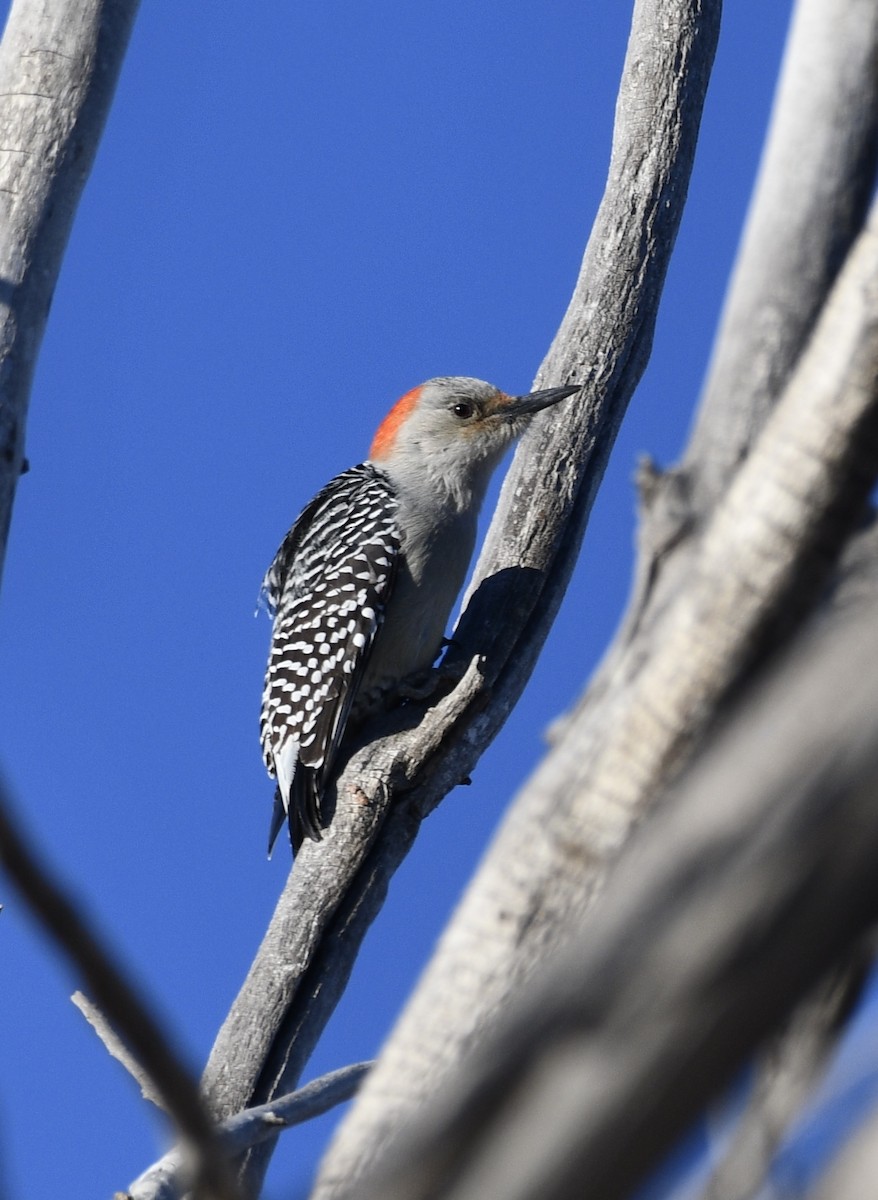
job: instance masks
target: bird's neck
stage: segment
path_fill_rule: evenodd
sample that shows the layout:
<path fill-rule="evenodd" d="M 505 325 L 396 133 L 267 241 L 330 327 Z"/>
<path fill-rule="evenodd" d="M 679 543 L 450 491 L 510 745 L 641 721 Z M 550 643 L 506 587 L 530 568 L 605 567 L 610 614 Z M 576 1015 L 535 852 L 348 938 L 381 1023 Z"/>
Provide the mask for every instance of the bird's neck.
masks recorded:
<path fill-rule="evenodd" d="M 449 470 L 447 463 L 406 460 L 398 463 L 376 463 L 390 478 L 402 504 L 434 513 L 438 521 L 452 520 L 464 516 L 476 518 L 483 502 L 494 464 L 478 464 L 470 469 Z"/>

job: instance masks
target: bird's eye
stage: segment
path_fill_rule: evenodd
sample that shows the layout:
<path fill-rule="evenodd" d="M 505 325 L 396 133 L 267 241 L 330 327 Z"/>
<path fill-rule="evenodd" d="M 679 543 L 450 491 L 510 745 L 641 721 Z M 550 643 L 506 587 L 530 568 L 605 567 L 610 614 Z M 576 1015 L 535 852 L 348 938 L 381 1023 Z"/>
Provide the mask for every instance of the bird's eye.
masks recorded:
<path fill-rule="evenodd" d="M 470 402 L 460 401 L 453 405 L 452 410 L 455 416 L 463 420 L 469 419 L 473 415 L 474 407 Z"/>

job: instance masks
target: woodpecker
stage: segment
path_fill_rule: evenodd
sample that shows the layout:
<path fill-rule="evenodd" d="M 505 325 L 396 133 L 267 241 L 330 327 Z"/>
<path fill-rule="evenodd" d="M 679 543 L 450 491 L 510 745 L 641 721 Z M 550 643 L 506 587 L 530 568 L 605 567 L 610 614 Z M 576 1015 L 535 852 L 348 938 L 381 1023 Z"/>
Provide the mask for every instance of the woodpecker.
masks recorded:
<path fill-rule="evenodd" d="M 263 580 L 261 597 L 274 622 L 262 701 L 261 743 L 268 774 L 277 780 L 269 853 L 286 818 L 294 855 L 306 837 L 320 841 L 324 815 L 320 804 L 345 734 L 382 709 L 405 680 L 430 667 L 438 656 L 451 610 L 465 578 L 475 544 L 478 513 L 490 478 L 509 443 L 524 431 L 534 414 L 580 390 L 568 385 L 513 398 L 486 382 L 468 377 L 436 377 L 406 393 L 391 409 L 374 436 L 368 459 L 336 476 L 308 504 L 285 537 Z"/>

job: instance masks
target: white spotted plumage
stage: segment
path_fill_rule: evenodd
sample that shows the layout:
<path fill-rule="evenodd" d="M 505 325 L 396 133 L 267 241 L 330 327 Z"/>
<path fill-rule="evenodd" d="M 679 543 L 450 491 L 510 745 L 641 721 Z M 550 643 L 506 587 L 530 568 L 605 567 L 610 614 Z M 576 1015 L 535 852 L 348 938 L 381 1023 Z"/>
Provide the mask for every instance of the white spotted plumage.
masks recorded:
<path fill-rule="evenodd" d="M 262 700 L 261 739 L 266 767 L 280 783 L 270 841 L 272 844 L 287 812 L 295 850 L 305 837 L 320 838 L 322 792 L 363 678 L 365 661 L 376 637 L 393 585 L 400 540 L 396 524 L 397 498 L 387 475 L 366 462 L 335 477 L 305 509 L 284 540 L 263 581 L 262 597 L 275 622 Z"/>

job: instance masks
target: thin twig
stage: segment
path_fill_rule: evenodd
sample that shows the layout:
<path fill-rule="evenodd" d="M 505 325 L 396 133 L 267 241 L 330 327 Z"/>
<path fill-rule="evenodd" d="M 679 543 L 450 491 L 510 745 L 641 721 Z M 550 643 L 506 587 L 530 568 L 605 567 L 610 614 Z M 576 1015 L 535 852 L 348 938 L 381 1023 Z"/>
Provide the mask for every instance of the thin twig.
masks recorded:
<path fill-rule="evenodd" d="M 72 1003 L 78 1008 L 110 1055 L 118 1061 L 132 1077 L 138 1085 L 144 1098 L 163 1110 L 165 1107 L 160 1093 L 156 1090 L 150 1077 L 128 1050 L 100 1009 L 82 991 L 75 991 L 71 997 Z"/>
<path fill-rule="evenodd" d="M 216 1137 L 228 1155 L 240 1154 L 260 1143 L 276 1136 L 278 1132 L 319 1116 L 349 1099 L 355 1094 L 373 1063 L 363 1062 L 334 1071 L 268 1104 L 247 1110 L 226 1120 L 216 1128 Z M 139 1177 L 131 1186 L 126 1194 L 129 1200 L 177 1200 L 186 1186 L 185 1178 L 186 1166 L 185 1156 L 176 1146 Z"/>

